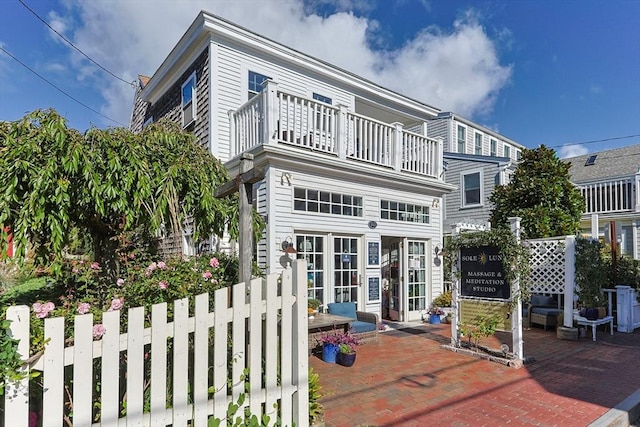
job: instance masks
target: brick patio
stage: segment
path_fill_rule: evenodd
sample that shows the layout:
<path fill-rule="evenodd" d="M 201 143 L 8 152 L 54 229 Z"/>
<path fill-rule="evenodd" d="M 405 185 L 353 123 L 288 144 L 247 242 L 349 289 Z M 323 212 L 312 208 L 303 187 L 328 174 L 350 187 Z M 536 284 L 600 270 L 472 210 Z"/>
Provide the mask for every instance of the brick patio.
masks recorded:
<path fill-rule="evenodd" d="M 325 407 L 325 423 L 326 427 L 345 426 L 419 426 L 428 425 L 461 426 L 500 425 L 531 426 L 585 426 L 592 422 L 640 388 L 640 329 L 633 334 L 616 333 L 612 336 L 599 329 L 597 342 L 593 342 L 589 336 L 578 341 L 557 340 L 555 332 L 534 328 L 524 332 L 525 356 L 535 358 L 534 362 L 518 369 L 442 349 L 440 345 L 450 343 L 450 325 L 417 324 L 404 329 L 388 331 L 381 334 L 378 342 L 359 346 L 356 364 L 350 368 L 324 362 L 316 356 L 310 356 L 310 364 L 319 375 L 323 394 L 321 402 Z M 511 335 L 500 333 L 480 343 L 497 349 L 503 341 L 511 346 Z"/>

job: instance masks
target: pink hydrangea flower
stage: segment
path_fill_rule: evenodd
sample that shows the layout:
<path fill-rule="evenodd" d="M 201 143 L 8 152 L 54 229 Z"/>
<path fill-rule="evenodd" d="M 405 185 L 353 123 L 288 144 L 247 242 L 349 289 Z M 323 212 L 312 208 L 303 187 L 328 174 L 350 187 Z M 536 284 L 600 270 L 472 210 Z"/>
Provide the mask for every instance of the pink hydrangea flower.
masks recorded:
<path fill-rule="evenodd" d="M 157 266 L 156 262 L 153 262 L 147 267 L 145 272 L 146 276 L 150 276 L 155 269 L 157 269 L 158 265 Z"/>
<path fill-rule="evenodd" d="M 165 281 L 160 281 L 158 284 L 159 288 L 165 290 L 168 288 L 168 283 Z"/>
<path fill-rule="evenodd" d="M 208 270 L 206 271 L 202 274 L 202 276 L 203 278 L 207 280 L 208 280 L 212 277 L 212 273 Z"/>
<path fill-rule="evenodd" d="M 76 274 L 80 271 L 78 269 L 74 267 L 73 269 L 72 267 L 72 273 Z"/>
<path fill-rule="evenodd" d="M 34 312 L 35 312 L 37 318 L 46 318 L 53 309 L 55 309 L 55 306 L 53 302 L 47 302 L 43 304 L 41 303 L 35 302 L 32 307 Z"/>
<path fill-rule="evenodd" d="M 111 303 L 111 305 L 108 311 L 115 311 L 119 310 L 123 307 L 124 303 L 124 298 L 114 298 Z"/>
<path fill-rule="evenodd" d="M 157 268 L 162 269 L 166 269 L 167 267 L 165 262 L 163 261 L 161 261 L 157 263 Z"/>
<path fill-rule="evenodd" d="M 211 258 L 209 263 L 211 267 L 216 268 L 219 266 L 219 261 L 216 257 L 212 257 L 214 258 Z"/>
<path fill-rule="evenodd" d="M 90 308 L 90 304 L 85 302 L 86 303 L 80 303 L 77 310 L 79 314 L 85 314 L 89 312 Z"/>
<path fill-rule="evenodd" d="M 125 279 L 120 278 L 118 279 L 117 280 L 117 284 L 120 288 L 121 287 L 123 286 L 125 281 L 123 280 Z"/>
<path fill-rule="evenodd" d="M 212 280 L 211 278 L 211 283 L 215 285 L 216 284 L 218 283 L 217 279 L 213 278 Z"/>
<path fill-rule="evenodd" d="M 97 324 L 93 326 L 93 336 L 98 339 L 102 337 L 106 331 L 106 328 L 101 324 Z"/>
<path fill-rule="evenodd" d="M 90 267 L 91 267 L 91 269 L 95 270 L 99 270 L 100 268 L 100 266 L 98 262 L 93 262 Z"/>

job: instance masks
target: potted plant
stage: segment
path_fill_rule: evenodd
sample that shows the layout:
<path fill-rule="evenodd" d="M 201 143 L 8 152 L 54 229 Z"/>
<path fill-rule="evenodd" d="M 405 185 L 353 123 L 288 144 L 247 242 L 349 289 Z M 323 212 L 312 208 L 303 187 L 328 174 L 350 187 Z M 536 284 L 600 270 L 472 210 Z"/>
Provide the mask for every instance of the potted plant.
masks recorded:
<path fill-rule="evenodd" d="M 308 315 L 312 315 L 318 312 L 318 310 L 322 303 L 319 299 L 309 298 L 308 301 Z"/>
<path fill-rule="evenodd" d="M 320 341 L 322 344 L 323 349 L 322 356 L 324 362 L 331 363 L 336 363 L 337 356 L 340 350 L 340 345 L 344 344 L 355 354 L 355 346 L 359 343 L 358 338 L 348 331 L 340 331 L 334 328 L 333 330 L 324 332 L 321 334 Z"/>
<path fill-rule="evenodd" d="M 441 316 L 445 315 L 445 314 L 444 310 L 439 307 L 435 306 L 431 306 L 427 312 L 428 316 L 429 323 L 434 324 L 440 324 L 441 322 Z"/>
<path fill-rule="evenodd" d="M 355 350 L 355 344 L 343 343 L 339 345 L 339 351 L 336 357 L 336 362 L 341 365 L 347 367 L 351 367 L 355 362 L 356 353 Z"/>
<path fill-rule="evenodd" d="M 605 307 L 605 298 L 602 289 L 607 279 L 607 270 L 601 256 L 601 245 L 600 241 L 583 238 L 578 238 L 576 241 L 575 271 L 576 283 L 576 291 L 581 307 L 585 310 L 580 313 L 589 320 L 596 320 L 599 316 L 599 312 L 598 307 Z"/>

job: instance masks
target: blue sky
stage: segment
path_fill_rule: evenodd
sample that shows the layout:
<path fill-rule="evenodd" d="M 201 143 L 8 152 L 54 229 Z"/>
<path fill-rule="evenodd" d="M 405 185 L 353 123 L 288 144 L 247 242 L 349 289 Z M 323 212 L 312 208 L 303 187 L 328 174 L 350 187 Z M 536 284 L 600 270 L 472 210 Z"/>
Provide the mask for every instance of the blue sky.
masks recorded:
<path fill-rule="evenodd" d="M 34 109 L 52 107 L 68 119 L 70 126 L 83 131 L 92 126 L 102 127 L 128 125 L 134 91 L 123 81 L 133 81 L 138 74 L 151 75 L 202 8 L 275 40 L 369 78 L 379 84 L 439 108 L 455 112 L 495 130 L 532 149 L 542 143 L 556 148 L 562 157 L 640 143 L 640 0 L 594 1 L 527 0 L 507 1 L 391 0 L 151 0 L 21 0 L 49 24 L 121 81 L 97 67 L 70 47 L 17 0 L 0 0 L 0 47 L 82 104 L 70 99 L 0 50 L 0 120 L 15 120 Z"/>

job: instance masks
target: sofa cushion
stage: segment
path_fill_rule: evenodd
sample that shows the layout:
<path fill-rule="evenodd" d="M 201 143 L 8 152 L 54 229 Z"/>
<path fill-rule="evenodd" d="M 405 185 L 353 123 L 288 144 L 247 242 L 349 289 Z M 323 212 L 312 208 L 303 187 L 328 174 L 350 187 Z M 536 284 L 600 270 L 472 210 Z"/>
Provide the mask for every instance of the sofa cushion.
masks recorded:
<path fill-rule="evenodd" d="M 376 324 L 360 321 L 355 321 L 351 323 L 351 327 L 350 328 L 353 333 L 357 334 L 359 333 L 375 331 L 376 329 Z"/>
<path fill-rule="evenodd" d="M 536 295 L 532 295 L 531 298 L 531 305 L 534 306 L 555 306 L 555 301 L 552 296 Z"/>
<path fill-rule="evenodd" d="M 342 303 L 328 303 L 328 310 L 329 314 L 332 314 L 347 317 L 354 319 L 357 318 L 355 302 L 346 302 Z"/>

